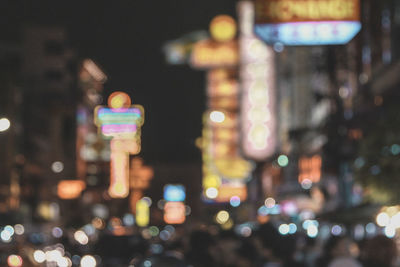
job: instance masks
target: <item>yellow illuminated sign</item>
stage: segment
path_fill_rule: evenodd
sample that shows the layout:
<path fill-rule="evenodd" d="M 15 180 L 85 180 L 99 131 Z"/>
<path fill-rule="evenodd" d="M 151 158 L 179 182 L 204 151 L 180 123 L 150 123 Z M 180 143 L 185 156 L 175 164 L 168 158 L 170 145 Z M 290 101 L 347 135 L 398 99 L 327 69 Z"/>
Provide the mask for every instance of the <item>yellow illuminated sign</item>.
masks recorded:
<path fill-rule="evenodd" d="M 196 68 L 202 68 L 219 67 L 224 66 L 228 67 L 237 65 L 239 60 L 238 49 L 237 43 L 233 41 L 222 43 L 217 43 L 211 40 L 206 40 L 198 42 L 194 45 L 191 56 L 191 65 Z"/>
<path fill-rule="evenodd" d="M 359 10 L 360 5 L 359 0 L 300 0 L 302 1 L 294 0 L 256 0 L 256 23 L 277 23 L 292 22 L 315 21 L 357 21 L 360 19 Z"/>
<path fill-rule="evenodd" d="M 140 227 L 144 227 L 148 225 L 149 223 L 150 212 L 149 203 L 146 201 L 142 199 L 136 202 L 136 224 Z"/>
<path fill-rule="evenodd" d="M 237 157 L 235 158 L 229 158 L 215 159 L 214 164 L 220 174 L 225 177 L 229 177 L 231 179 L 241 179 L 248 178 L 249 174 L 253 169 L 253 164 L 247 160 Z"/>
<path fill-rule="evenodd" d="M 239 197 L 241 201 L 243 201 L 247 199 L 247 189 L 246 185 L 241 185 L 235 186 L 237 185 L 232 185 L 226 184 L 228 185 L 221 185 L 218 189 L 218 195 L 216 199 L 217 202 L 229 202 L 232 197 L 235 196 Z"/>

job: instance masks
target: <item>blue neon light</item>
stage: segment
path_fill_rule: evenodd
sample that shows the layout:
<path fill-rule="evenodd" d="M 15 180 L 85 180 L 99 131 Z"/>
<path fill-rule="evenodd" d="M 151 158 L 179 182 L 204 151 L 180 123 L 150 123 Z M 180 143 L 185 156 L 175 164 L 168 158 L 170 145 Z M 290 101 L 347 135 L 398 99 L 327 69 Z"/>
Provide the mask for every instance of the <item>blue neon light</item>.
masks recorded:
<path fill-rule="evenodd" d="M 273 44 L 279 42 L 287 46 L 304 45 L 332 45 L 347 44 L 361 29 L 361 23 L 356 21 L 321 21 L 317 22 L 298 22 L 290 23 L 268 24 L 261 24 L 255 25 L 255 33 L 263 40 L 268 43 Z"/>
<path fill-rule="evenodd" d="M 164 199 L 167 201 L 184 201 L 186 196 L 185 191 L 185 187 L 182 185 L 166 185 L 164 188 Z"/>

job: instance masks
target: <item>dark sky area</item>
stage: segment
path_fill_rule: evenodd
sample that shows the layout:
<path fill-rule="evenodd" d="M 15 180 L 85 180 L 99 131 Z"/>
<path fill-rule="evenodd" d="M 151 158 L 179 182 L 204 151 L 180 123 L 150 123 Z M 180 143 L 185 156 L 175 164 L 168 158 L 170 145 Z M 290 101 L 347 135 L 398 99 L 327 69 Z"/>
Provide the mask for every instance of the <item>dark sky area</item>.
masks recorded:
<path fill-rule="evenodd" d="M 165 42 L 196 30 L 207 30 L 209 22 L 216 14 L 226 14 L 235 15 L 235 0 L 127 0 L 69 1 L 63 0 L 39 1 L 0 1 L 0 28 L 3 38 L 8 37 L 18 39 L 19 30 L 24 24 L 61 26 L 66 28 L 71 46 L 78 58 L 91 58 L 101 66 L 110 79 L 105 85 L 105 98 L 112 90 L 121 90 L 129 93 L 134 103 L 145 106 L 146 120 L 142 132 L 143 136 L 142 155 L 149 163 L 178 162 L 200 161 L 200 151 L 194 146 L 195 139 L 201 135 L 201 115 L 205 107 L 205 79 L 204 72 L 193 70 L 186 66 L 168 66 L 164 61 L 162 46 Z"/>

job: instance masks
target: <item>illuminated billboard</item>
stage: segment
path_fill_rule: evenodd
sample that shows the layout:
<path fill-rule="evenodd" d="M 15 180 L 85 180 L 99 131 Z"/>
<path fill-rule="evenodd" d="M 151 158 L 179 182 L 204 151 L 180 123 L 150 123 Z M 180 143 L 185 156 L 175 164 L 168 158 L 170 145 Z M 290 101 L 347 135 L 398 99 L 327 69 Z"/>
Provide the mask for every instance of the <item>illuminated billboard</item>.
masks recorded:
<path fill-rule="evenodd" d="M 349 42 L 361 29 L 360 16 L 360 4 L 359 0 L 304 0 L 300 1 L 294 0 L 256 0 L 255 4 L 256 16 L 255 33 L 262 39 L 268 43 L 274 43 L 279 42 L 288 45 L 325 45 L 344 44 Z"/>

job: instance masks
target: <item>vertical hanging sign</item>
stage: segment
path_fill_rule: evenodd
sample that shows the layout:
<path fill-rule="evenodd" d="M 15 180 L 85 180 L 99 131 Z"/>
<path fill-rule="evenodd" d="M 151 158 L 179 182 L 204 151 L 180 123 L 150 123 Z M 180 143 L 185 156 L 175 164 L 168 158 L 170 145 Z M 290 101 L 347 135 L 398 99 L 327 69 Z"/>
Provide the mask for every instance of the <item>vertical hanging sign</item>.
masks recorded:
<path fill-rule="evenodd" d="M 109 96 L 108 101 L 109 107 L 98 106 L 95 110 L 95 123 L 99 128 L 99 130 L 104 138 L 111 139 L 111 156 L 110 185 L 108 191 L 109 195 L 114 198 L 126 198 L 129 194 L 129 155 L 139 154 L 141 144 L 140 133 L 141 127 L 144 122 L 144 110 L 142 106 L 138 105 L 131 106 L 131 99 L 126 93 L 120 92 L 115 92 Z"/>

